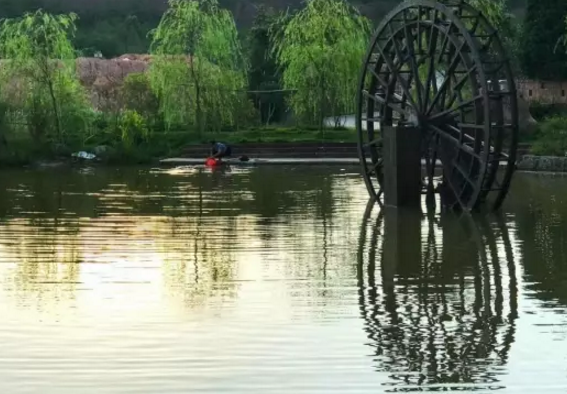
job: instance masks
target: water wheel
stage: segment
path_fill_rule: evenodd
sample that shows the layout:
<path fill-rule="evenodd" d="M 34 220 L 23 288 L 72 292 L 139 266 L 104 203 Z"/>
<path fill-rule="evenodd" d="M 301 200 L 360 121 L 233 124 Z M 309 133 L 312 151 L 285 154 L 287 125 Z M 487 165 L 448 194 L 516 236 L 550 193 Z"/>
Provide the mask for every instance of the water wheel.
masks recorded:
<path fill-rule="evenodd" d="M 449 207 L 471 210 L 487 205 L 494 209 L 500 207 L 507 193 L 515 167 L 518 131 L 518 115 L 516 89 L 510 64 L 497 31 L 479 11 L 462 0 L 449 0 L 442 4 L 428 0 L 413 0 L 404 2 L 387 15 L 374 34 L 367 52 L 359 82 L 356 121 L 359 143 L 359 154 L 364 179 L 371 197 L 380 199 L 382 193 L 383 163 L 381 130 L 386 127 L 407 124 L 417 127 L 421 136 L 422 166 L 422 193 L 432 197 L 435 192 L 442 192 L 451 197 L 444 200 Z"/>

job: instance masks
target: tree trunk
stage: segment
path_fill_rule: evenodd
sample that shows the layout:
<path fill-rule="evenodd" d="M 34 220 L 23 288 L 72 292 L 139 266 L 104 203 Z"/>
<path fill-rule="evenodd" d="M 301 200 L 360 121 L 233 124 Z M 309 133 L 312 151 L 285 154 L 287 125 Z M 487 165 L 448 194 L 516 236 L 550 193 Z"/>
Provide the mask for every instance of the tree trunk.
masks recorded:
<path fill-rule="evenodd" d="M 273 103 L 269 103 L 268 109 L 268 113 L 266 122 L 266 126 L 269 126 L 272 118 L 276 110 L 276 105 Z"/>
<path fill-rule="evenodd" d="M 58 105 L 54 90 L 52 77 L 50 76 L 47 70 L 46 75 L 45 75 L 52 104 L 56 123 L 56 128 L 57 138 L 58 142 L 61 142 L 61 123 Z M 46 67 L 49 67 L 48 63 Z"/>
<path fill-rule="evenodd" d="M 201 137 L 203 132 L 203 124 L 201 104 L 201 89 L 195 68 L 193 58 L 191 55 L 190 60 L 190 64 L 191 74 L 195 84 L 195 90 L 196 108 L 197 128 L 198 136 Z"/>
<path fill-rule="evenodd" d="M 0 152 L 2 153 L 7 152 L 8 144 L 4 131 L 5 130 L 0 130 Z"/>
<path fill-rule="evenodd" d="M 197 122 L 198 132 L 198 136 L 201 137 L 203 132 L 203 123 L 201 105 L 201 97 L 200 86 L 197 82 L 195 83 L 196 89 L 196 112 Z"/>
<path fill-rule="evenodd" d="M 324 90 L 323 77 L 321 77 L 320 82 L 320 100 L 319 104 L 320 108 L 319 119 L 319 131 L 322 135 L 323 131 L 324 119 Z"/>

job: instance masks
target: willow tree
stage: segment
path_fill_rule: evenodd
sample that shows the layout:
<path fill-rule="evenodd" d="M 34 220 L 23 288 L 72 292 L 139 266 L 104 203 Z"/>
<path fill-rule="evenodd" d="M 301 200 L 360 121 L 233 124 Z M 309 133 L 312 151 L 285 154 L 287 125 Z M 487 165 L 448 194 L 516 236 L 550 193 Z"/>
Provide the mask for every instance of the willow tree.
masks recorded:
<path fill-rule="evenodd" d="M 2 81 L 4 100 L 8 101 L 14 112 L 22 114 L 32 136 L 36 139 L 46 137 L 61 142 L 66 132 L 76 132 L 81 120 L 80 112 L 86 108 L 86 95 L 79 82 L 75 70 L 75 62 L 76 54 L 71 41 L 75 31 L 76 14 L 60 15 L 51 15 L 40 10 L 34 13 L 29 13 L 20 18 L 4 20 L 0 27 L 0 56 L 4 59 L 0 74 Z"/>
<path fill-rule="evenodd" d="M 292 17 L 282 30 L 274 33 L 274 50 L 278 64 L 283 70 L 283 88 L 296 91 L 290 97 L 290 105 L 296 115 L 305 122 L 318 125 L 322 129 L 325 116 L 337 116 L 351 113 L 354 108 L 356 83 L 364 53 L 368 42 L 370 22 L 345 0 L 311 0 L 306 3 L 305 7 Z"/>
<path fill-rule="evenodd" d="M 170 0 L 168 9 L 163 16 L 157 28 L 152 31 L 152 40 L 151 51 L 154 58 L 150 71 L 150 81 L 160 100 L 160 110 L 168 126 L 175 124 L 195 124 L 200 135 L 206 126 L 210 127 L 233 124 L 237 121 L 237 110 L 241 96 L 240 92 L 246 85 L 245 67 L 236 27 L 232 14 L 227 10 L 219 8 L 217 0 Z"/>

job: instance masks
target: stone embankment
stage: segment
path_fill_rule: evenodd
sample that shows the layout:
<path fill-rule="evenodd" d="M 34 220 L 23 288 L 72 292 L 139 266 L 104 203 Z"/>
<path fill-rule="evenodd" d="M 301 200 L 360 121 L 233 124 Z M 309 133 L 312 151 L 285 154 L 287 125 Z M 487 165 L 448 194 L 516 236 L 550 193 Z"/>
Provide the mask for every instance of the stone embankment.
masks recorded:
<path fill-rule="evenodd" d="M 290 143 L 250 143 L 236 144 L 232 146 L 233 156 L 237 156 L 245 155 L 251 158 L 316 158 L 320 157 L 329 158 L 358 158 L 358 149 L 356 143 L 342 143 L 338 142 L 314 143 L 288 142 Z M 210 145 L 189 145 L 183 151 L 181 157 L 188 158 L 200 158 L 204 157 L 209 153 Z M 529 152 L 529 146 L 523 144 L 518 147 L 518 157 L 521 157 Z"/>
<path fill-rule="evenodd" d="M 525 155 L 519 160 L 517 165 L 517 169 L 521 171 L 555 172 L 567 172 L 567 157 L 543 156 Z"/>

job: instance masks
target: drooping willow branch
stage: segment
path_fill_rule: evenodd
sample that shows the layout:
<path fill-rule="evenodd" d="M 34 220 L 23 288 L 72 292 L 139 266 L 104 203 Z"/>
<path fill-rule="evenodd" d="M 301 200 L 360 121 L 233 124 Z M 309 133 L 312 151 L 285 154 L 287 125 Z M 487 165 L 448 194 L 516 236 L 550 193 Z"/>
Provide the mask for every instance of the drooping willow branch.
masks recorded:
<path fill-rule="evenodd" d="M 151 51 L 155 58 L 150 68 L 150 80 L 153 88 L 160 99 L 160 110 L 167 124 L 193 124 L 201 134 L 206 128 L 234 123 L 238 114 L 238 109 L 243 96 L 234 92 L 246 86 L 246 68 L 233 17 L 229 11 L 219 7 L 216 0 L 188 1 L 170 0 L 169 8 L 163 16 L 159 25 L 152 33 Z M 189 89 L 178 89 L 182 85 Z"/>

